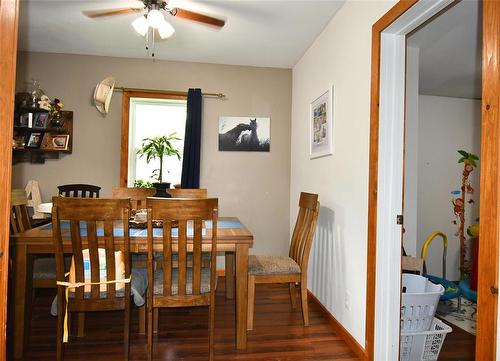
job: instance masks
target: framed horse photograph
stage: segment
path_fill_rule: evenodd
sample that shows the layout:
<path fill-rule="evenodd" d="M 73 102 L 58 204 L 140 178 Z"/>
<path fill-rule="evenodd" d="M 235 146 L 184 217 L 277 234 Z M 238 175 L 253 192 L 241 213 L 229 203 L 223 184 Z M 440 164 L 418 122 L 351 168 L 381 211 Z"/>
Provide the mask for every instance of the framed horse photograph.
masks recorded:
<path fill-rule="evenodd" d="M 241 117 L 221 116 L 219 119 L 219 151 L 242 151 L 265 152 L 270 152 L 270 117 Z"/>

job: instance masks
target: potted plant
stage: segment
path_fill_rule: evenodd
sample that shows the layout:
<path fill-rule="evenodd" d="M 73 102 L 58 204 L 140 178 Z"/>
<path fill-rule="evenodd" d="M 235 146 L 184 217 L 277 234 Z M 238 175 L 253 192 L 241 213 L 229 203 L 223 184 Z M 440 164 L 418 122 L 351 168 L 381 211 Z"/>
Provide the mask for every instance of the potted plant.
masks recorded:
<path fill-rule="evenodd" d="M 159 168 L 153 171 L 152 178 L 157 180 L 159 182 L 151 184 L 156 188 L 156 192 L 155 196 L 160 197 L 171 197 L 166 191 L 166 189 L 170 188 L 170 183 L 163 182 L 163 161 L 164 157 L 176 156 L 180 161 L 180 151 L 174 146 L 173 142 L 181 139 L 177 137 L 175 132 L 167 136 L 160 136 L 149 138 L 144 138 L 142 141 L 142 146 L 137 152 L 141 157 L 145 155 L 148 165 L 152 160 L 159 159 Z"/>

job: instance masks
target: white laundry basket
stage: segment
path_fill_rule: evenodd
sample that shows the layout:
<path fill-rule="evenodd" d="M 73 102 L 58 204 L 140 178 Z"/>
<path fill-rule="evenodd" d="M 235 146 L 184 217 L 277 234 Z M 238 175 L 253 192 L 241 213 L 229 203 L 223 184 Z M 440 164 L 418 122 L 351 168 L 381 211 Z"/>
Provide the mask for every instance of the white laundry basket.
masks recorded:
<path fill-rule="evenodd" d="M 437 361 L 439 354 L 447 333 L 451 332 L 452 328 L 436 318 L 434 318 L 429 331 L 411 332 L 402 332 L 400 340 L 400 361 Z"/>
<path fill-rule="evenodd" d="M 413 332 L 426 331 L 430 330 L 440 297 L 445 291 L 442 285 L 432 283 L 425 277 L 417 275 L 403 273 L 402 278 L 402 289 L 401 322 L 401 332 Z"/>

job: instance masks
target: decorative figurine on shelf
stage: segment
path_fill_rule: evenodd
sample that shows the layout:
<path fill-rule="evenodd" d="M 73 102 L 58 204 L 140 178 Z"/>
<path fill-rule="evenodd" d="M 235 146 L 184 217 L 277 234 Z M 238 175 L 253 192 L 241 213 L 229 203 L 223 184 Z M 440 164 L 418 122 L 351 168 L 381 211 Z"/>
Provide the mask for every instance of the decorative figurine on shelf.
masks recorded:
<path fill-rule="evenodd" d="M 458 224 L 458 231 L 456 235 L 459 237 L 460 247 L 460 266 L 461 280 L 470 273 L 470 267 L 469 263 L 466 259 L 467 248 L 465 230 L 465 207 L 467 194 L 472 195 L 474 191 L 469 179 L 470 174 L 477 166 L 477 162 L 480 158 L 476 155 L 462 150 L 457 151 L 461 156 L 457 163 L 464 163 L 464 169 L 463 167 L 461 186 L 460 191 L 455 191 L 451 194 L 458 197 L 452 198 L 453 211 L 456 217 L 452 224 Z M 469 197 L 468 204 L 474 203 L 473 199 Z"/>
<path fill-rule="evenodd" d="M 40 99 L 43 94 L 43 92 L 40 87 L 40 83 L 37 79 L 32 79 L 29 86 L 31 99 L 30 98 L 31 107 L 36 109 L 37 105 L 38 99 Z"/>
<path fill-rule="evenodd" d="M 49 111 L 49 118 L 51 122 L 51 126 L 56 127 L 62 127 L 62 116 L 61 111 L 64 105 L 57 97 L 52 102 L 47 95 L 42 95 L 38 103 L 40 108 Z"/>

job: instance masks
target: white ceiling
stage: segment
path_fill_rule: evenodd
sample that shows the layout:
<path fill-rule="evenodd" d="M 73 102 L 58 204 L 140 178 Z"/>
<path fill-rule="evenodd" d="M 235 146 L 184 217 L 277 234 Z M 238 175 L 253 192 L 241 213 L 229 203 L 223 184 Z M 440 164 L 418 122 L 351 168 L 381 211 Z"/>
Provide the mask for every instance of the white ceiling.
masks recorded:
<path fill-rule="evenodd" d="M 479 2 L 475 0 L 463 0 L 415 33 L 408 38 L 408 45 L 420 48 L 420 70 L 419 85 L 421 94 L 467 98 L 481 98 L 481 79 L 482 59 L 481 52 L 482 20 Z"/>
<path fill-rule="evenodd" d="M 176 0 L 182 7 L 225 19 L 227 24 L 220 30 L 204 25 L 168 16 L 168 21 L 176 28 L 176 33 L 171 39 L 157 43 L 155 57 L 159 59 L 241 65 L 292 68 L 342 5 L 344 0 L 297 0 L 293 1 L 219 0 L 200 1 L 184 0 Z M 133 14 L 95 19 L 89 19 L 82 14 L 82 10 L 95 10 L 121 7 L 137 3 L 137 1 L 110 0 L 94 1 L 72 0 L 21 0 L 19 44 L 20 50 L 29 51 L 79 54 L 139 58 L 147 58 L 145 47 L 145 39 L 136 33 L 130 24 L 138 15 Z"/>

